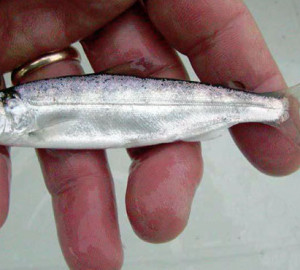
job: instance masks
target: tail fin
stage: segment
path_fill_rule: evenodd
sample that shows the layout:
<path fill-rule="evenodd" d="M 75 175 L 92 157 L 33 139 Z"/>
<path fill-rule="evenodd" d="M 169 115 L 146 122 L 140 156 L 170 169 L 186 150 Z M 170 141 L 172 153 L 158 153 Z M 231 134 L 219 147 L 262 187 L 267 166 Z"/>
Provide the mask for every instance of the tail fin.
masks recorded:
<path fill-rule="evenodd" d="M 300 150 L 300 84 L 297 85 L 290 88 L 285 91 L 285 96 L 287 97 L 289 104 L 288 108 L 288 112 L 289 116 L 287 120 L 281 123 L 277 126 L 276 127 L 291 140 L 295 143 L 299 150 Z"/>

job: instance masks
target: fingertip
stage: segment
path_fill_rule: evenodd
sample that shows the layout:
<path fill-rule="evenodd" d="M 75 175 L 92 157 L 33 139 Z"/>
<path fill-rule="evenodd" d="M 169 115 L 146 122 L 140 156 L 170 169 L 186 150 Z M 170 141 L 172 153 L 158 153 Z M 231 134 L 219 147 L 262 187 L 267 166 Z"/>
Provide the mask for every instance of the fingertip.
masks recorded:
<path fill-rule="evenodd" d="M 237 125 L 231 128 L 231 133 L 233 138 L 237 145 L 251 164 L 261 172 L 270 176 L 287 176 L 297 171 L 300 166 L 300 153 L 290 141 L 275 128 L 266 125 L 255 123 L 248 123 Z"/>
<path fill-rule="evenodd" d="M 199 184 L 202 173 L 202 159 L 199 145 L 194 143 L 176 143 L 153 148 L 141 154 L 139 159 L 134 161 L 130 175 L 126 195 L 126 207 L 128 216 L 135 233 L 142 239 L 148 242 L 155 243 L 161 243 L 169 241 L 177 237 L 183 231 L 187 224 L 189 217 L 194 194 Z"/>
<path fill-rule="evenodd" d="M 138 200 L 135 195 L 130 195 L 130 188 L 126 196 L 126 207 L 128 216 L 133 229 L 137 236 L 141 239 L 147 242 L 152 243 L 164 243 L 172 240 L 182 233 L 186 226 L 188 220 L 190 209 L 189 209 L 183 213 L 179 213 L 180 211 L 179 207 L 169 204 L 165 205 L 160 208 L 158 208 L 154 211 L 148 208 L 151 203 L 148 199 L 143 199 L 142 195 Z M 173 209 L 177 207 L 177 211 Z"/>
<path fill-rule="evenodd" d="M 105 251 L 98 248 L 93 248 L 91 245 L 84 254 L 81 250 L 73 247 L 68 247 L 70 248 L 64 250 L 64 255 L 68 264 L 71 269 L 98 269 L 113 270 L 117 270 L 121 269 L 123 264 L 124 259 L 123 248 L 119 245 L 115 246 L 108 245 L 103 247 Z"/>

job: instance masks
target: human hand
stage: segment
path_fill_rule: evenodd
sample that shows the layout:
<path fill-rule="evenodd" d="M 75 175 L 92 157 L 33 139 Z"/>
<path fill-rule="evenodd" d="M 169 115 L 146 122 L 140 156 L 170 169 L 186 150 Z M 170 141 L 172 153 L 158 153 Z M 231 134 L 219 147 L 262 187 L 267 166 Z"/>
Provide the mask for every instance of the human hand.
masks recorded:
<path fill-rule="evenodd" d="M 95 71 L 102 71 L 160 77 L 187 79 L 186 73 L 181 63 L 169 44 L 188 55 L 199 78 L 203 81 L 210 83 L 241 86 L 258 91 L 276 91 L 286 87 L 284 81 L 248 11 L 240 1 L 226 1 L 148 0 L 147 7 L 151 24 L 139 7 L 135 6 L 115 20 L 103 27 L 108 22 L 127 9 L 134 1 L 127 0 L 103 1 L 99 0 L 81 1 L 21 1 L 12 0 L 0 2 L 0 18 L 5 18 L 5 23 L 0 24 L 3 45 L 0 49 L 0 73 L 12 70 L 20 64 L 53 50 L 60 49 L 79 39 L 85 38 L 82 42 L 86 53 Z M 122 251 L 116 215 L 113 186 L 104 151 L 71 151 L 37 150 L 47 185 L 52 197 L 59 238 L 64 255 L 71 269 L 119 269 L 122 262 Z M 140 237 L 151 242 L 164 242 L 176 237 L 184 228 L 187 222 L 193 197 L 201 176 L 203 167 L 199 143 L 179 143 L 128 150 L 133 159 L 126 197 L 127 212 L 133 228 Z M 299 167 L 300 155 L 290 143 L 273 128 L 259 124 L 244 124 L 234 127 L 231 131 L 235 140 L 248 159 L 259 169 L 267 174 L 278 175 L 289 174 Z M 24 81 L 64 75 L 79 74 L 83 71 L 78 63 L 68 61 L 54 64 L 27 76 Z M 8 152 L 3 148 L 0 163 L 0 221 L 5 221 L 8 205 L 8 187 L 10 167 L 8 160 Z M 157 33 L 152 24 L 162 33 L 163 37 Z M 91 35 L 98 28 L 103 28 L 95 34 Z"/>

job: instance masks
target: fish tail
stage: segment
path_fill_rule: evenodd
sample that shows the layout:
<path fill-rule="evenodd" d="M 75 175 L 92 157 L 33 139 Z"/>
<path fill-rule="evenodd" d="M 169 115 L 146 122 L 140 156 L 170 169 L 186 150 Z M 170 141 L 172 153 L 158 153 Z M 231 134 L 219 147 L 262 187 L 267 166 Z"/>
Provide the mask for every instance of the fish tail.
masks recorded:
<path fill-rule="evenodd" d="M 293 95 L 300 103 L 300 83 L 296 85 L 287 89 L 288 96 L 289 95 Z"/>
<path fill-rule="evenodd" d="M 283 95 L 287 101 L 288 105 L 286 107 L 286 114 L 287 116 L 285 120 L 280 123 L 277 123 L 272 126 L 274 126 L 280 130 L 284 135 L 294 143 L 299 150 L 300 152 L 300 84 L 297 84 L 297 85 L 289 88 L 282 93 L 284 93 Z"/>

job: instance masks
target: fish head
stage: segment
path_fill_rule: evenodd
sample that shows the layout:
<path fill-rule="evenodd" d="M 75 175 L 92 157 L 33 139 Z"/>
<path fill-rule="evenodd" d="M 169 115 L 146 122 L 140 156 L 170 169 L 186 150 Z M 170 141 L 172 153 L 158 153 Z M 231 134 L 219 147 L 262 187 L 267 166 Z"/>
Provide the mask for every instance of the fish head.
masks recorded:
<path fill-rule="evenodd" d="M 16 142 L 21 137 L 28 135 L 33 124 L 35 119 L 31 109 L 29 109 L 28 104 L 25 104 L 18 96 L 8 97 L 6 96 L 0 103 L 0 144 L 9 145 Z"/>

